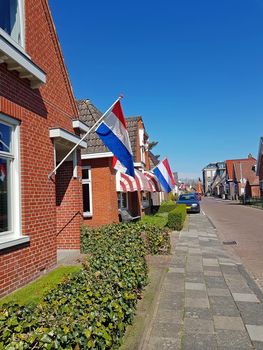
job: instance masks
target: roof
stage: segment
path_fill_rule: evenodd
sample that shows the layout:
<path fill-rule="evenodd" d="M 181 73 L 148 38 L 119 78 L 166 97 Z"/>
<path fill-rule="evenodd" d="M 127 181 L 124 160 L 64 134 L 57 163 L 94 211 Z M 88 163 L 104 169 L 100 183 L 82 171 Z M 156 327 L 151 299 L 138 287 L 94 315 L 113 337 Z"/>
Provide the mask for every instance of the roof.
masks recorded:
<path fill-rule="evenodd" d="M 235 163 L 250 163 L 252 160 L 252 163 L 257 161 L 256 160 L 256 159 L 252 157 L 248 158 L 236 159 L 229 160 L 226 160 L 226 169 L 228 174 L 228 178 L 229 180 L 233 180 L 233 167 Z"/>
<path fill-rule="evenodd" d="M 151 169 L 158 165 L 160 161 L 159 162 L 158 156 L 154 155 L 151 151 L 148 152 L 150 163 L 150 169 Z"/>
<path fill-rule="evenodd" d="M 92 127 L 97 120 L 102 116 L 102 112 L 96 108 L 92 102 L 88 100 L 78 100 L 77 104 L 79 111 L 79 119 L 83 122 L 89 127 Z M 85 141 L 87 142 L 87 148 L 81 152 L 85 154 L 89 154 L 109 152 L 108 148 L 105 146 L 94 130 L 86 137 Z M 134 116 L 125 118 L 131 144 L 132 151 L 134 156 L 136 156 L 136 152 L 138 131 L 138 121 L 142 120 L 142 116 Z"/>
<path fill-rule="evenodd" d="M 247 158 L 247 159 L 240 161 L 235 161 L 233 164 L 234 173 L 235 177 L 236 180 L 240 182 L 241 178 L 245 178 L 250 184 L 251 185 L 259 185 L 259 178 L 256 174 L 255 170 L 256 160 L 255 158 Z"/>
<path fill-rule="evenodd" d="M 76 102 L 79 110 L 79 119 L 83 122 L 90 128 L 94 125 L 94 124 L 102 115 L 102 113 L 94 106 L 90 100 L 80 100 Z M 98 136 L 95 131 L 93 131 L 86 137 L 85 141 L 87 142 L 87 148 L 81 152 L 87 154 L 94 153 L 100 153 L 109 152 L 108 148 L 106 147 Z"/>

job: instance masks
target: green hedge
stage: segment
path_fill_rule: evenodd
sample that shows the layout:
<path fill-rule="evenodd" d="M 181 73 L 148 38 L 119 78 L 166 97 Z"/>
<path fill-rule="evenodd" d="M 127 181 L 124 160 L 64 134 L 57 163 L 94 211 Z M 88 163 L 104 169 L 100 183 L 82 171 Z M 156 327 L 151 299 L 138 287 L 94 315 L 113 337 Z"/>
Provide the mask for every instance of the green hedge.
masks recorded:
<path fill-rule="evenodd" d="M 182 230 L 185 221 L 186 215 L 186 205 L 184 204 L 178 204 L 175 209 L 168 213 L 168 222 L 167 224 L 169 228 L 175 230 L 179 231 Z"/>
<path fill-rule="evenodd" d="M 175 201 L 163 201 L 161 204 L 160 209 L 159 207 L 158 213 L 166 213 L 171 211 L 175 209 L 176 205 Z"/>
<path fill-rule="evenodd" d="M 82 250 L 88 254 L 88 258 L 82 270 L 47 294 L 43 302 L 36 306 L 30 305 L 22 306 L 15 304 L 4 304 L 0 311 L 0 349 L 10 350 L 15 349 L 66 349 L 70 350 L 89 349 L 118 349 L 122 337 L 127 325 L 131 323 L 135 310 L 137 300 L 141 295 L 142 290 L 147 282 L 147 268 L 145 258 L 147 250 L 137 227 L 132 228 L 125 225 L 112 225 L 96 230 L 91 230 L 87 228 L 82 228 Z"/>
<path fill-rule="evenodd" d="M 171 249 L 170 238 L 169 230 L 167 228 L 161 227 L 156 226 L 151 224 L 145 223 L 143 221 L 136 224 L 138 231 L 141 232 L 143 239 L 144 237 L 145 244 L 147 248 L 148 254 L 155 255 L 165 255 L 170 254 Z"/>

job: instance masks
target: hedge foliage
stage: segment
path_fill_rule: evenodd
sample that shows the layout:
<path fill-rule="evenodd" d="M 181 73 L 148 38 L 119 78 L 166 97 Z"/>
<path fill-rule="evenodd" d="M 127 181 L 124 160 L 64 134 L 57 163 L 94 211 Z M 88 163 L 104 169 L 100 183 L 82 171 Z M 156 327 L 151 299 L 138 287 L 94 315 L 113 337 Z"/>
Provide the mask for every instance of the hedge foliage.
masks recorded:
<path fill-rule="evenodd" d="M 158 213 L 166 213 L 171 211 L 175 209 L 176 205 L 175 201 L 163 201 L 161 204 L 160 209 L 159 207 Z"/>
<path fill-rule="evenodd" d="M 170 238 L 169 230 L 166 228 L 149 224 L 145 224 L 144 222 L 138 222 L 140 223 L 136 224 L 139 231 L 144 239 L 148 253 L 148 254 L 155 255 L 163 255 L 170 254 L 171 249 Z"/>
<path fill-rule="evenodd" d="M 168 217 L 168 222 L 167 224 L 169 228 L 175 230 L 179 231 L 182 230 L 185 220 L 187 213 L 185 204 L 178 204 L 175 209 L 169 212 Z"/>
<path fill-rule="evenodd" d="M 3 305 L 0 311 L 0 350 L 29 349 L 66 349 L 70 350 L 91 349 L 117 349 L 125 332 L 126 326 L 132 322 L 137 301 L 141 296 L 142 291 L 147 282 L 147 267 L 145 259 L 145 254 L 168 254 L 170 250 L 170 237 L 166 229 L 143 223 L 127 224 L 110 225 L 96 229 L 82 227 L 81 238 L 82 251 L 88 255 L 87 260 L 82 270 L 69 277 L 52 291 L 47 294 L 43 301 L 37 305 L 21 305 L 10 303 Z"/>
<path fill-rule="evenodd" d="M 88 253 L 88 258 L 82 270 L 47 294 L 43 302 L 35 306 L 31 305 L 23 306 L 15 304 L 5 304 L 0 311 L 0 349 L 10 350 L 17 349 L 117 349 L 127 325 L 131 323 L 134 313 L 137 300 L 140 296 L 143 288 L 147 282 L 147 268 L 145 258 L 147 251 L 137 226 L 127 228 L 127 225 L 112 225 L 96 230 L 82 229 L 82 243 L 83 251 Z"/>

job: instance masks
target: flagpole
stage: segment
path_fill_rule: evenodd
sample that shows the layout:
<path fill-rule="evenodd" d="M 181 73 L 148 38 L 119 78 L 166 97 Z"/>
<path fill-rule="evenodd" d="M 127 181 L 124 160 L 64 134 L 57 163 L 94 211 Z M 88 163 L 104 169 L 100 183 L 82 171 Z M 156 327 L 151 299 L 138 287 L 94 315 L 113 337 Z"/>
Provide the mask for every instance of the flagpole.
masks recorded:
<path fill-rule="evenodd" d="M 116 100 L 107 110 L 95 123 L 86 133 L 79 141 L 67 154 L 61 161 L 53 170 L 53 171 L 49 173 L 48 178 L 49 180 L 51 177 L 58 169 L 69 156 L 69 155 L 73 153 L 74 151 L 87 136 L 90 132 L 94 130 L 95 128 L 103 119 L 109 112 L 114 106 L 115 104 L 123 98 L 123 95 L 120 95 Z"/>

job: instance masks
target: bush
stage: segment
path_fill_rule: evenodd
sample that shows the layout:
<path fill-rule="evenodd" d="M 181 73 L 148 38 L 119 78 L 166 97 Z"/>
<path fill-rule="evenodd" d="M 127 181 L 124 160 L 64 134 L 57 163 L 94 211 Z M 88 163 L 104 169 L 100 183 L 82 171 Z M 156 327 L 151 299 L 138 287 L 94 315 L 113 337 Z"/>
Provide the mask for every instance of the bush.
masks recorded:
<path fill-rule="evenodd" d="M 141 295 L 142 290 L 147 282 L 147 268 L 145 258 L 147 251 L 138 228 L 126 225 L 111 225 L 96 230 L 82 228 L 81 240 L 82 244 L 82 251 L 89 254 L 82 270 L 47 294 L 43 302 L 36 306 L 22 306 L 15 304 L 5 304 L 0 311 L 0 349 L 66 349 L 70 350 L 89 349 L 117 349 L 127 326 L 132 320 L 137 300 Z"/>
<path fill-rule="evenodd" d="M 175 210 L 176 205 L 175 201 L 164 201 L 163 203 L 162 201 L 160 208 L 159 207 L 158 213 L 166 213 L 172 211 L 174 208 Z"/>
<path fill-rule="evenodd" d="M 185 221 L 186 215 L 186 205 L 182 204 L 178 204 L 175 209 L 168 213 L 168 222 L 167 224 L 169 228 L 175 230 L 179 231 L 182 230 Z"/>
<path fill-rule="evenodd" d="M 170 254 L 171 247 L 170 240 L 169 230 L 167 228 L 155 226 L 150 224 L 146 224 L 143 222 L 141 222 L 137 224 L 137 229 L 141 232 L 142 236 L 143 237 L 147 248 L 148 254 L 155 255 L 163 255 Z"/>
<path fill-rule="evenodd" d="M 163 213 L 162 215 L 157 215 L 159 214 L 153 215 L 147 215 L 143 216 L 140 222 L 146 225 L 154 225 L 154 226 L 163 228 L 164 227 L 167 225 L 167 217 L 168 213 Z M 163 215 L 165 214 L 165 216 Z"/>

